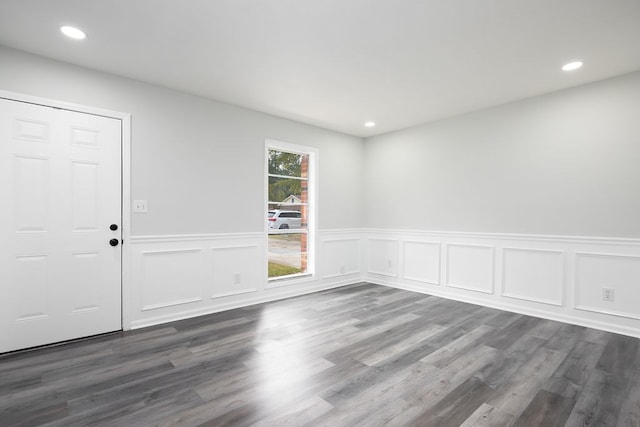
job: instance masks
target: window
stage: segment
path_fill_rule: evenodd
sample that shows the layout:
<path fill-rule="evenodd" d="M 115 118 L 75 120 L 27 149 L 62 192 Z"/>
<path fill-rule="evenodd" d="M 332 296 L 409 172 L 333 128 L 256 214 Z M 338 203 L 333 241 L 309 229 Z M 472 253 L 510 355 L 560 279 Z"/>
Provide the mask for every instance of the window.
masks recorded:
<path fill-rule="evenodd" d="M 315 212 L 314 177 L 316 150 L 301 146 L 272 141 L 266 141 L 266 160 L 267 202 L 266 211 L 268 243 L 268 277 L 270 281 L 295 278 L 312 275 L 314 263 L 314 236 Z"/>

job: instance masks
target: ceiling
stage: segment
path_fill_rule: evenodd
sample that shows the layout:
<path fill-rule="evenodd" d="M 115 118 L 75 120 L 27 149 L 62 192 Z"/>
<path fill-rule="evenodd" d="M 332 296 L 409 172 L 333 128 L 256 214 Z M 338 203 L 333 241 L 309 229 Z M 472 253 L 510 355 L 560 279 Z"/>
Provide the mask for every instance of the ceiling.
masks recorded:
<path fill-rule="evenodd" d="M 0 0 L 0 44 L 51 58 L 144 81 L 287 118 L 362 137 L 369 136 L 594 81 L 640 69 L 640 0 L 182 0 Z M 84 41 L 68 40 L 58 31 L 61 25 L 74 25 L 88 33 Z M 578 59 L 584 61 L 584 68 L 567 74 L 559 69 L 564 63 Z M 376 127 L 364 128 L 364 121 L 376 121 Z"/>

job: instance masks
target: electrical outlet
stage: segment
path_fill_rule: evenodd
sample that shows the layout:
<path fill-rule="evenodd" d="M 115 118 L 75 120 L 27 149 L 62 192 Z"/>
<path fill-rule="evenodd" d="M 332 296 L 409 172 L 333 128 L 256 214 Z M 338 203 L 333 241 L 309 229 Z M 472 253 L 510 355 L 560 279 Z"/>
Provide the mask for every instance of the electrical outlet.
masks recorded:
<path fill-rule="evenodd" d="M 392 260 L 389 259 L 387 263 L 388 264 L 388 268 L 392 268 L 393 265 Z"/>
<path fill-rule="evenodd" d="M 340 269 L 340 274 L 345 274 L 345 266 L 341 266 Z"/>
<path fill-rule="evenodd" d="M 241 282 L 241 274 L 239 273 L 235 273 L 234 276 L 234 284 L 240 284 Z"/>
<path fill-rule="evenodd" d="M 610 288 L 602 288 L 602 299 L 605 301 L 614 301 L 615 297 L 615 294 L 614 289 Z"/>

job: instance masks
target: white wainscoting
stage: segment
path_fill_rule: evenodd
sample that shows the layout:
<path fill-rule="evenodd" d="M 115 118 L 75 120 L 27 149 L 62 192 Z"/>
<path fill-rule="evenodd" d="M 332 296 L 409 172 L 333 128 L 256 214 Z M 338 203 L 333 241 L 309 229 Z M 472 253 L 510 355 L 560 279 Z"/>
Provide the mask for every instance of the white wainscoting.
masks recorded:
<path fill-rule="evenodd" d="M 443 232 L 368 229 L 363 231 L 367 263 L 364 280 L 371 282 L 511 311 L 640 337 L 640 240 L 632 239 Z M 603 288 L 612 289 L 614 297 L 613 301 L 603 301 Z"/>
<path fill-rule="evenodd" d="M 490 294 L 494 293 L 494 256 L 495 248 L 491 246 L 471 244 L 446 243 L 445 259 L 446 267 L 446 285 L 451 287 Z"/>
<path fill-rule="evenodd" d="M 347 230 L 325 230 L 318 233 L 316 241 L 316 270 L 314 275 L 273 286 L 267 285 L 266 272 L 267 267 L 266 236 L 262 233 L 135 237 L 131 239 L 131 276 L 124 297 L 129 319 L 124 328 L 136 328 L 303 294 L 364 281 L 420 292 L 481 305 L 640 337 L 640 240 L 578 237 L 351 229 Z M 602 300 L 603 287 L 613 291 L 613 301 Z"/>
<path fill-rule="evenodd" d="M 259 289 L 255 286 L 261 282 L 262 277 L 260 267 L 261 263 L 259 261 L 262 255 L 259 244 L 243 244 L 245 245 L 223 246 L 216 246 L 211 248 L 212 254 L 212 261 L 208 267 L 210 275 L 212 279 L 208 286 L 208 293 L 212 299 L 247 293 L 255 292 Z M 253 266 L 253 268 L 248 268 L 248 266 Z"/>
<path fill-rule="evenodd" d="M 368 273 L 384 276 L 393 277 L 397 277 L 398 251 L 398 241 L 393 239 L 379 238 L 367 238 L 367 269 Z"/>
<path fill-rule="evenodd" d="M 202 248 L 170 248 L 172 249 L 144 250 L 140 252 L 142 256 L 141 294 L 142 311 L 145 311 L 202 301 L 201 292 L 204 279 L 203 270 L 205 261 Z"/>
<path fill-rule="evenodd" d="M 402 278 L 409 280 L 434 285 L 441 285 L 441 244 L 437 242 L 404 240 L 402 243 L 402 251 L 403 257 Z"/>
<path fill-rule="evenodd" d="M 545 250 L 539 249 L 504 247 L 502 263 L 502 296 L 559 306 L 563 304 L 564 272 L 564 251 Z"/>
<path fill-rule="evenodd" d="M 575 268 L 576 281 L 575 296 L 575 308 L 595 312 L 603 313 L 640 320 L 640 256 L 633 256 L 618 254 L 577 252 Z M 603 300 L 602 288 L 614 290 L 612 302 Z"/>
<path fill-rule="evenodd" d="M 358 282 L 362 277 L 362 239 L 360 230 L 325 230 L 318 233 L 316 252 L 317 271 L 311 276 L 288 281 L 278 282 L 278 286 L 267 286 L 267 239 L 264 233 L 251 233 L 162 236 L 137 236 L 130 239 L 131 264 L 130 291 L 124 295 L 125 306 L 131 310 L 125 318 L 130 320 L 124 325 L 125 329 L 132 329 L 298 295 Z"/>
<path fill-rule="evenodd" d="M 322 241 L 323 264 L 322 273 L 322 277 L 328 279 L 350 275 L 360 276 L 361 272 L 362 252 L 362 240 L 359 234 L 348 237 L 326 237 Z"/>

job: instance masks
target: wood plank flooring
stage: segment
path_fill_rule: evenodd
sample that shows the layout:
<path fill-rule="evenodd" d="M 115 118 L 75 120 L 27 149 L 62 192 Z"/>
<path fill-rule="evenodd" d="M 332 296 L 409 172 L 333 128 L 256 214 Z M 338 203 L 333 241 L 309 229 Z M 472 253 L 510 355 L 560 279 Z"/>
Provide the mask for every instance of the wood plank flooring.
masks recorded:
<path fill-rule="evenodd" d="M 289 426 L 640 426 L 640 356 L 638 339 L 365 283 L 129 332 L 108 335 L 54 347 L 0 357 L 0 426 L 4 426 Z"/>

